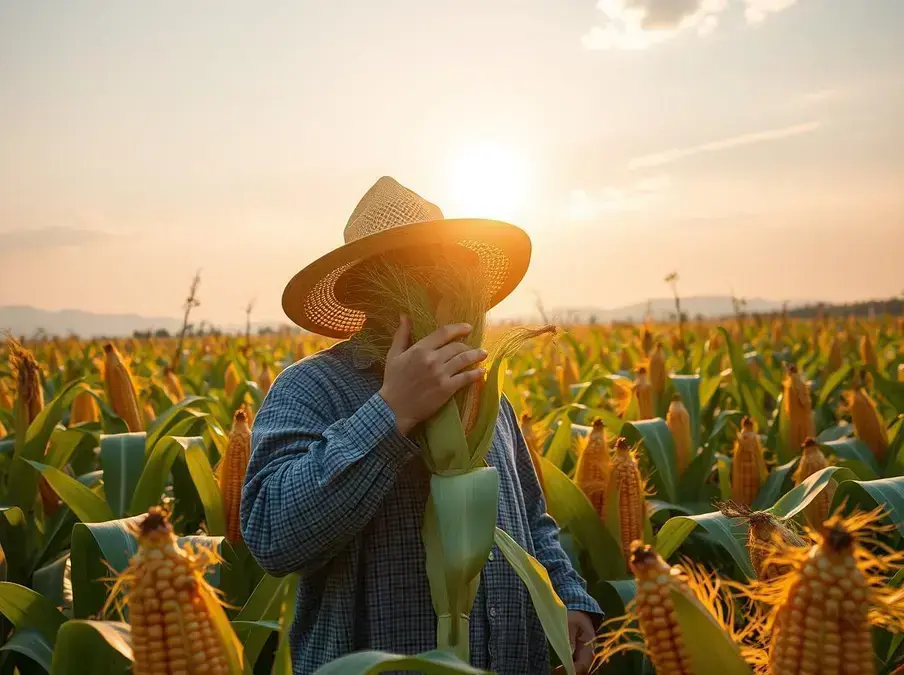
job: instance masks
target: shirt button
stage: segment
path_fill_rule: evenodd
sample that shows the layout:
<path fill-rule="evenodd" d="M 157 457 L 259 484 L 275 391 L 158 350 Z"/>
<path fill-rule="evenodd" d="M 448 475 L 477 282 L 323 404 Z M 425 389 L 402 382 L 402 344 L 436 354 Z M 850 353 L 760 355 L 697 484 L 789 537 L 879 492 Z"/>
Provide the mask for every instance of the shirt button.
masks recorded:
<path fill-rule="evenodd" d="M 490 607 L 489 612 L 490 616 L 494 618 L 495 618 L 497 613 L 495 607 Z"/>
<path fill-rule="evenodd" d="M 488 559 L 489 561 L 493 561 L 494 559 L 494 555 L 492 551 L 489 552 Z"/>

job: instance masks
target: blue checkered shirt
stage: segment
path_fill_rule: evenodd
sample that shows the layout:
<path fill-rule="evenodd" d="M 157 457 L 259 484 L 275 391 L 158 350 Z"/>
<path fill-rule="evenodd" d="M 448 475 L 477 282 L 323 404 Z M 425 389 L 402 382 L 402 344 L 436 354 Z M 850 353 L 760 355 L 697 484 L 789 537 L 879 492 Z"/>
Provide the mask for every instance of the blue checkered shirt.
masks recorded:
<path fill-rule="evenodd" d="M 352 339 L 292 365 L 277 377 L 253 422 L 252 453 L 242 497 L 241 517 L 244 540 L 264 571 L 277 576 L 300 571 L 295 620 L 290 635 L 295 675 L 311 674 L 320 666 L 350 652 L 369 648 L 408 655 L 436 649 L 436 620 L 425 570 L 425 556 L 420 531 L 430 477 L 419 457 L 419 447 L 397 430 L 393 413 L 377 392 L 382 379 L 379 370 L 359 361 Z M 548 514 L 538 480 L 510 404 L 504 400 L 487 462 L 498 469 L 500 480 L 498 525 L 545 566 L 560 597 L 570 610 L 601 613 L 558 541 L 558 526 Z M 506 675 L 549 673 L 547 642 L 525 586 L 495 547 L 484 568 L 470 623 L 471 665 Z"/>

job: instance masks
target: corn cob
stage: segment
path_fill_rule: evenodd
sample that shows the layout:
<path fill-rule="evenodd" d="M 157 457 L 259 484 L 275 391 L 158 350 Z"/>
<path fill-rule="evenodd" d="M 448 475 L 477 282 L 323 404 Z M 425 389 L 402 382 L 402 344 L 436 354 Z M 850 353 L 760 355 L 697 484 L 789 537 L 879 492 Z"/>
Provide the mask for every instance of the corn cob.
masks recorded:
<path fill-rule="evenodd" d="M 185 397 L 184 390 L 178 377 L 168 365 L 165 369 L 163 382 L 164 388 L 170 396 L 175 402 L 181 402 Z"/>
<path fill-rule="evenodd" d="M 858 386 L 847 394 L 847 406 L 851 413 L 856 434 L 870 449 L 879 462 L 883 462 L 889 445 L 889 441 L 886 427 L 879 414 L 875 403 L 864 388 Z"/>
<path fill-rule="evenodd" d="M 528 449 L 530 457 L 542 491 L 546 494 L 546 489 L 540 459 L 540 443 L 535 430 L 533 421 L 530 414 L 524 412 L 521 418 L 521 431 Z"/>
<path fill-rule="evenodd" d="M 815 544 L 811 547 L 785 547 L 779 542 L 772 558 L 792 570 L 779 578 L 753 583 L 747 595 L 759 603 L 773 606 L 761 629 L 763 639 L 769 646 L 768 675 L 875 675 L 877 671 L 871 631 L 873 625 L 899 630 L 904 620 L 904 609 L 900 591 L 888 585 L 886 574 L 901 567 L 902 552 L 874 553 L 859 543 L 859 531 L 875 522 L 878 517 L 878 510 L 867 514 L 856 514 L 846 519 L 835 516 L 825 523 L 822 532 L 810 532 Z"/>
<path fill-rule="evenodd" d="M 614 459 L 605 497 L 605 504 L 618 503 L 619 514 L 620 541 L 623 553 L 627 558 L 632 541 L 643 539 L 643 533 L 645 509 L 644 492 L 644 483 L 635 458 L 625 438 L 619 437 L 616 442 Z"/>
<path fill-rule="evenodd" d="M 843 360 L 840 343 L 836 335 L 832 340 L 827 362 L 827 373 L 829 374 L 835 372 L 841 368 L 843 364 Z"/>
<path fill-rule="evenodd" d="M 225 369 L 224 378 L 224 387 L 226 395 L 231 398 L 233 395 L 241 380 L 236 367 L 231 361 Z"/>
<path fill-rule="evenodd" d="M 225 619 L 215 594 L 204 578 L 205 567 L 214 557 L 210 551 L 193 552 L 190 548 L 180 548 L 166 514 L 160 507 L 152 507 L 137 528 L 139 549 L 116 583 L 110 597 L 116 597 L 120 588 L 127 588 L 134 675 L 196 675 L 202 673 L 213 675 L 227 675 L 227 650 L 238 650 L 236 643 L 229 644 L 218 630 L 214 617 Z"/>
<path fill-rule="evenodd" d="M 265 394 L 267 393 L 272 385 L 274 378 L 274 373 L 270 364 L 265 364 L 261 369 L 257 379 L 257 383 L 261 391 Z"/>
<path fill-rule="evenodd" d="M 666 417 L 666 421 L 675 442 L 678 476 L 682 475 L 691 461 L 692 447 L 692 439 L 689 414 L 681 399 L 680 395 L 674 394 Z"/>
<path fill-rule="evenodd" d="M 898 381 L 900 382 L 904 382 L 904 363 L 902 363 L 898 365 L 897 370 Z"/>
<path fill-rule="evenodd" d="M 636 579 L 637 589 L 635 600 L 640 629 L 644 637 L 647 652 L 657 675 L 695 675 L 671 595 L 674 588 L 692 598 L 693 596 L 679 567 L 670 567 L 655 551 L 652 547 L 639 541 L 633 541 L 628 552 L 629 566 Z"/>
<path fill-rule="evenodd" d="M 620 354 L 620 370 L 627 372 L 633 370 L 633 363 L 630 354 L 626 348 L 622 348 Z"/>
<path fill-rule="evenodd" d="M 71 408 L 69 425 L 74 426 L 78 424 L 89 422 L 96 422 L 100 420 L 100 412 L 96 401 L 93 395 L 86 391 L 81 391 L 74 399 Z"/>
<path fill-rule="evenodd" d="M 655 415 L 654 411 L 653 390 L 652 386 L 649 381 L 646 368 L 642 366 L 637 369 L 637 375 L 632 388 L 638 404 L 639 417 L 641 420 L 648 419 L 652 419 Z"/>
<path fill-rule="evenodd" d="M 136 390 L 130 372 L 115 346 L 111 343 L 107 343 L 104 347 L 105 356 L 104 371 L 104 377 L 107 396 L 111 406 L 116 414 L 125 422 L 130 432 L 139 432 L 144 430 L 144 425 L 138 403 Z"/>
<path fill-rule="evenodd" d="M 649 329 L 645 328 L 643 334 L 641 344 L 642 350 L 645 355 L 649 355 L 654 345 L 654 341 L 653 336 Z"/>
<path fill-rule="evenodd" d="M 609 451 L 606 440 L 605 431 L 602 421 L 598 418 L 593 421 L 593 427 L 586 445 L 579 458 L 575 472 L 575 483 L 585 494 L 599 516 L 605 521 L 605 497 L 611 470 Z"/>
<path fill-rule="evenodd" d="M 657 342 L 649 360 L 649 366 L 650 382 L 652 386 L 655 397 L 660 399 L 665 389 L 667 377 L 666 368 L 666 357 L 662 342 Z"/>
<path fill-rule="evenodd" d="M 789 426 L 786 432 L 786 441 L 791 448 L 800 448 L 806 439 L 815 435 L 814 423 L 810 395 L 810 390 L 808 384 L 804 382 L 796 366 L 792 364 L 788 369 L 784 383 L 783 396 L 783 406 Z"/>
<path fill-rule="evenodd" d="M 14 399 L 4 379 L 0 379 L 0 408 L 9 409 L 13 409 L 14 405 Z"/>
<path fill-rule="evenodd" d="M 735 444 L 732 466 L 732 500 L 737 503 L 746 506 L 752 505 L 765 479 L 766 470 L 762 447 L 753 420 L 749 417 L 745 416 L 742 421 L 742 427 Z"/>
<path fill-rule="evenodd" d="M 864 332 L 860 342 L 860 353 L 862 361 L 867 365 L 877 369 L 878 366 L 878 361 L 877 356 L 868 332 Z"/>
<path fill-rule="evenodd" d="M 731 501 L 718 504 L 722 514 L 729 518 L 742 518 L 748 523 L 747 549 L 758 579 L 765 580 L 776 578 L 790 571 L 791 565 L 776 565 L 769 558 L 775 549 L 777 540 L 783 547 L 803 547 L 807 545 L 806 540 L 777 517 L 766 511 L 753 511 L 748 507 Z"/>
<path fill-rule="evenodd" d="M 245 410 L 240 408 L 234 415 L 232 428 L 229 435 L 227 450 L 218 468 L 218 481 L 226 519 L 226 540 L 232 543 L 242 540 L 239 514 L 242 489 L 251 452 L 251 431 Z"/>
<path fill-rule="evenodd" d="M 794 477 L 795 485 L 799 485 L 813 474 L 828 467 L 828 462 L 815 439 L 807 438 L 802 447 L 802 456 Z M 813 529 L 819 529 L 828 516 L 830 507 L 837 485 L 834 480 L 830 480 L 826 486 L 807 507 L 805 511 L 808 521 Z"/>

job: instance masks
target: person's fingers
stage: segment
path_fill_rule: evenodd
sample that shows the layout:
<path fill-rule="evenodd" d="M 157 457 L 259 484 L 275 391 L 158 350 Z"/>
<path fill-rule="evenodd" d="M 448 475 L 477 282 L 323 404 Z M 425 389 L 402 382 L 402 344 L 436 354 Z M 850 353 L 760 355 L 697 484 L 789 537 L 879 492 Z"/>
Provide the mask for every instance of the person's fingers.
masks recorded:
<path fill-rule="evenodd" d="M 460 323 L 458 324 L 449 324 L 438 329 L 418 342 L 418 345 L 429 351 L 434 351 L 454 340 L 466 336 L 471 332 L 472 328 L 468 323 Z"/>
<path fill-rule="evenodd" d="M 479 380 L 485 373 L 484 369 L 478 368 L 479 369 L 466 370 L 450 377 L 448 381 L 449 385 L 449 391 L 450 395 L 454 394 L 463 388 Z"/>
<path fill-rule="evenodd" d="M 438 363 L 443 364 L 447 363 L 451 359 L 461 353 L 471 349 L 467 344 L 458 341 L 456 342 L 451 342 L 438 349 L 435 353 Z"/>
<path fill-rule="evenodd" d="M 593 648 L 588 644 L 578 639 L 577 645 L 573 654 L 573 662 L 575 669 L 577 675 L 584 675 L 589 672 L 593 662 Z"/>
<path fill-rule="evenodd" d="M 487 356 L 487 352 L 482 349 L 472 349 L 461 353 L 448 361 L 445 366 L 446 371 L 449 375 L 453 375 L 462 371 L 471 366 L 484 360 Z"/>
<path fill-rule="evenodd" d="M 411 323 L 410 318 L 406 315 L 400 315 L 400 323 L 394 335 L 390 348 L 387 353 L 387 360 L 391 359 L 398 356 L 408 348 L 410 343 Z"/>

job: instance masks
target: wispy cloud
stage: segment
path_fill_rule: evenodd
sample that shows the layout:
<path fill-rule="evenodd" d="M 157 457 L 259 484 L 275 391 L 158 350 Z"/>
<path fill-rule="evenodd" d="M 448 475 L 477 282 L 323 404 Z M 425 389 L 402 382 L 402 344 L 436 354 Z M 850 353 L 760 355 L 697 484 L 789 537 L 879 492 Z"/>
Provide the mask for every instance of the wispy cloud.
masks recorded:
<path fill-rule="evenodd" d="M 745 17 L 748 24 L 760 23 L 769 15 L 783 11 L 794 5 L 798 0 L 598 0 L 597 5 L 603 16 L 600 24 L 591 28 L 582 38 L 583 45 L 590 50 L 621 49 L 643 49 L 666 40 L 682 32 L 693 32 L 701 36 L 707 35 L 716 29 L 723 14 L 732 6 L 743 7 Z"/>
<path fill-rule="evenodd" d="M 817 105 L 837 100 L 841 97 L 842 93 L 839 89 L 830 88 L 803 93 L 797 101 L 801 105 Z"/>
<path fill-rule="evenodd" d="M 579 222 L 592 220 L 607 214 L 633 212 L 646 210 L 667 191 L 671 188 L 670 176 L 662 174 L 642 178 L 629 187 L 608 186 L 600 190 L 591 191 L 576 189 L 571 192 L 568 210 L 570 220 Z"/>
<path fill-rule="evenodd" d="M 743 134 L 684 148 L 674 148 L 662 152 L 636 157 L 629 162 L 629 169 L 642 169 L 665 165 L 694 155 L 725 150 L 768 141 L 774 141 L 809 133 L 817 130 L 820 126 L 820 122 L 813 121 L 805 123 L 781 128 Z"/>
<path fill-rule="evenodd" d="M 27 251 L 43 251 L 65 247 L 92 244 L 108 238 L 114 235 L 102 231 L 62 226 L 54 226 L 41 228 L 0 231 L 0 250 L 4 253 Z"/>

